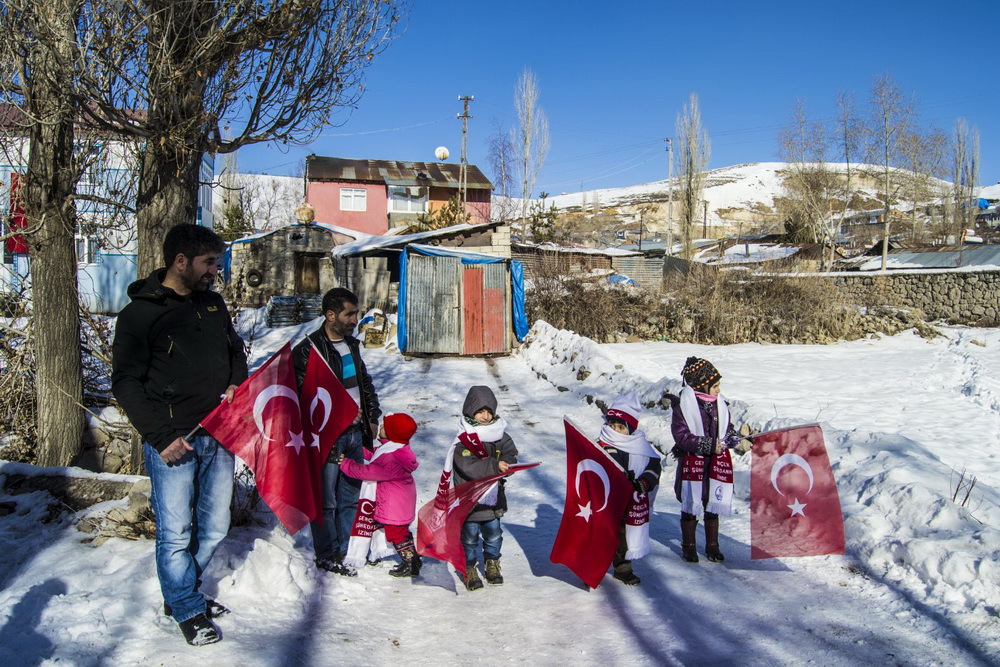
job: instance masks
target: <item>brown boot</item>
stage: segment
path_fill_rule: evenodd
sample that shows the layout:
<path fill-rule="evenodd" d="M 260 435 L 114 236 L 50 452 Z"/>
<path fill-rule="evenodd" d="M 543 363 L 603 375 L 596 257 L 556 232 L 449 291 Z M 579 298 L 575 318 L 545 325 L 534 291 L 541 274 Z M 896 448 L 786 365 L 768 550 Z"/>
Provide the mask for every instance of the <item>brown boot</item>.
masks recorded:
<path fill-rule="evenodd" d="M 682 554 L 685 561 L 693 563 L 699 562 L 696 546 L 696 529 L 698 521 L 696 517 L 689 515 L 691 518 L 682 517 L 681 521 L 682 543 Z"/>
<path fill-rule="evenodd" d="M 474 591 L 482 589 L 484 585 L 478 574 L 477 561 L 469 561 L 467 564 L 467 571 L 464 580 L 465 587 L 469 591 Z"/>
<path fill-rule="evenodd" d="M 724 562 L 724 556 L 719 548 L 719 519 L 718 515 L 714 515 L 710 516 L 706 514 L 704 521 L 704 526 L 706 541 L 706 556 L 710 562 Z"/>

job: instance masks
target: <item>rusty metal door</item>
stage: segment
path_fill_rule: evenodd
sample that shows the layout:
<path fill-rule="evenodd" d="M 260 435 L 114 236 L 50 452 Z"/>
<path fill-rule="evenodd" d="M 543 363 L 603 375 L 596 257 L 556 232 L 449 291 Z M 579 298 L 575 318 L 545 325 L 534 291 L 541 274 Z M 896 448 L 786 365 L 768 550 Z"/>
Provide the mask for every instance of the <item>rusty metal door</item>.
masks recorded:
<path fill-rule="evenodd" d="M 507 351 L 506 334 L 508 327 L 506 301 L 506 287 L 507 265 L 502 263 L 463 266 L 463 302 L 464 354 L 487 354 Z"/>

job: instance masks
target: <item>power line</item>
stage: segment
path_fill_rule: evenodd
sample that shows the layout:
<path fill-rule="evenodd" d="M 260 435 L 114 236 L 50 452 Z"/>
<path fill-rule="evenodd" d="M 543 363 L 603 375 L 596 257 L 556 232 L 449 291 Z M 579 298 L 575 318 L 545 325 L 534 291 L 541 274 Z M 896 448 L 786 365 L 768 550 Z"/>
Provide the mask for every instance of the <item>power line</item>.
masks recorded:
<path fill-rule="evenodd" d="M 446 120 L 451 120 L 452 116 L 450 116 L 440 119 L 404 126 L 375 130 L 347 133 L 321 133 L 320 137 L 345 137 L 367 135 L 392 132 L 410 129 L 425 126 L 442 122 Z"/>

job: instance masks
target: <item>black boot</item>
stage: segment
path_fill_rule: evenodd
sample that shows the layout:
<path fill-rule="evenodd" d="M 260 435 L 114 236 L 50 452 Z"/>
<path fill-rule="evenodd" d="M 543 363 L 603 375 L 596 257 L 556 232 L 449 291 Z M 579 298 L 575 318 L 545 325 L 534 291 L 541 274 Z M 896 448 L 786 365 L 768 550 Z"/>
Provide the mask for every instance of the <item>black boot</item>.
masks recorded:
<path fill-rule="evenodd" d="M 634 586 L 639 584 L 641 580 L 633 571 L 631 560 L 623 560 L 614 564 L 613 578 L 629 586 Z"/>
<path fill-rule="evenodd" d="M 393 545 L 402 561 L 388 572 L 392 577 L 414 577 L 418 575 L 422 564 L 420 557 L 415 550 L 414 543 L 412 538 L 408 538 L 398 543 Z"/>
<path fill-rule="evenodd" d="M 699 562 L 696 546 L 696 536 L 697 518 L 692 515 L 683 514 L 681 519 L 682 545 L 682 552 L 684 560 L 688 562 L 695 563 Z"/>
<path fill-rule="evenodd" d="M 718 515 L 709 515 L 707 512 L 704 521 L 704 526 L 706 541 L 706 556 L 710 562 L 724 562 L 724 556 L 719 548 L 719 519 Z"/>
<path fill-rule="evenodd" d="M 499 559 L 491 559 L 487 558 L 485 561 L 485 578 L 487 583 L 491 585 L 502 585 L 504 580 L 500 570 Z"/>
<path fill-rule="evenodd" d="M 191 618 L 178 623 L 184 637 L 188 644 L 195 646 L 205 645 L 215 643 L 220 641 L 222 637 L 218 629 L 205 614 L 199 614 Z"/>
<path fill-rule="evenodd" d="M 477 561 L 469 561 L 467 564 L 467 571 L 463 581 L 467 590 L 470 591 L 474 591 L 482 589 L 484 585 L 478 574 L 477 565 Z"/>

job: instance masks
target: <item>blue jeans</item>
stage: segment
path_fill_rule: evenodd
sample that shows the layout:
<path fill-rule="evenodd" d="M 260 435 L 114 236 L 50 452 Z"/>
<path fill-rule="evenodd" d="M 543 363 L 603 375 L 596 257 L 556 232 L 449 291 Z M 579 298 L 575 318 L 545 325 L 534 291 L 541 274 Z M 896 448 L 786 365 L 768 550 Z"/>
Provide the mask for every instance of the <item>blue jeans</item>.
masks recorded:
<path fill-rule="evenodd" d="M 477 561 L 477 551 L 480 535 L 482 538 L 484 559 L 489 560 L 499 559 L 503 533 L 499 517 L 488 521 L 479 522 L 473 521 L 466 521 L 463 525 L 461 531 L 461 539 L 464 549 L 467 562 Z"/>
<path fill-rule="evenodd" d="M 322 477 L 322 521 L 316 521 L 311 524 L 314 551 L 316 560 L 329 559 L 337 559 L 346 553 L 351 530 L 353 525 L 358 504 L 361 485 L 361 481 L 342 474 L 338 465 L 328 463 L 323 466 Z M 344 453 L 345 457 L 359 463 L 363 461 L 362 433 L 358 428 L 352 428 L 339 437 L 334 450 Z"/>
<path fill-rule="evenodd" d="M 171 607 L 174 619 L 180 623 L 206 611 L 206 600 L 198 590 L 201 575 L 230 526 L 230 508 L 234 482 L 235 456 L 208 435 L 187 438 L 194 450 L 188 452 L 178 461 L 168 464 L 161 459 L 158 452 L 148 443 L 144 444 L 145 463 L 151 482 L 151 502 L 156 522 L 155 556 L 157 571 L 164 602 Z"/>

